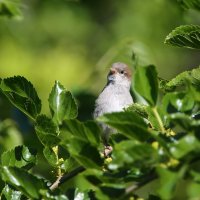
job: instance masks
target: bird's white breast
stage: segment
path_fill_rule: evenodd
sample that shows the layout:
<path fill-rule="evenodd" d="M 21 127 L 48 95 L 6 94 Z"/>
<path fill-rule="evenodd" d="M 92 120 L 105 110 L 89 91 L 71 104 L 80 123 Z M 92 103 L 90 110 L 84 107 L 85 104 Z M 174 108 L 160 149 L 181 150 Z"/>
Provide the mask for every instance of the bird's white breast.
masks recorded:
<path fill-rule="evenodd" d="M 106 86 L 96 101 L 96 106 L 94 114 L 94 117 L 97 117 L 102 115 L 105 113 L 116 112 L 123 111 L 123 109 L 133 103 L 133 101 L 128 88 L 117 85 L 111 85 L 113 84 Z"/>

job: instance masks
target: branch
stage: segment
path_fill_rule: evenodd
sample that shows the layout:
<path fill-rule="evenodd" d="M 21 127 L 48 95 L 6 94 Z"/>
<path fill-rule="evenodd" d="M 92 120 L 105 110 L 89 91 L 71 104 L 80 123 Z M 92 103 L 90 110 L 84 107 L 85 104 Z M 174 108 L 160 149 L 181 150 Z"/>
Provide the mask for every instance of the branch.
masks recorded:
<path fill-rule="evenodd" d="M 50 190 L 52 191 L 59 187 L 60 185 L 72 178 L 78 174 L 84 171 L 86 169 L 83 167 L 79 167 L 75 169 L 69 173 L 63 176 L 59 176 L 55 182 L 50 186 Z"/>

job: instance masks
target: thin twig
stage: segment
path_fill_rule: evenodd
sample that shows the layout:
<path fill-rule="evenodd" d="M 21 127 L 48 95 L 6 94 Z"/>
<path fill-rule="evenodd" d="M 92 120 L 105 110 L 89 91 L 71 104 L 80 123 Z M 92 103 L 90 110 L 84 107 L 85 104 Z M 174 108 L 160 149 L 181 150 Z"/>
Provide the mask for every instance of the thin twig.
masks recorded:
<path fill-rule="evenodd" d="M 50 190 L 52 190 L 52 191 L 59 187 L 60 185 L 72 178 L 78 174 L 84 171 L 86 169 L 83 167 L 79 167 L 75 169 L 69 173 L 63 176 L 58 177 L 56 181 L 50 186 Z"/>

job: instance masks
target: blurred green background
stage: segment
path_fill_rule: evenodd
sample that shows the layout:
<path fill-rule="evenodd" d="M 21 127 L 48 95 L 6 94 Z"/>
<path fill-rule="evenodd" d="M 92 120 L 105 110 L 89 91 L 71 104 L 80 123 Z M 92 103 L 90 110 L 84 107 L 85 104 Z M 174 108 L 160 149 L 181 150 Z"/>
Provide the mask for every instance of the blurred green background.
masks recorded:
<path fill-rule="evenodd" d="M 108 69 L 111 63 L 117 61 L 121 61 L 133 66 L 132 55 L 134 51 L 138 58 L 138 65 L 155 64 L 160 77 L 166 79 L 170 79 L 183 70 L 198 66 L 200 62 L 199 51 L 176 48 L 164 45 L 164 39 L 171 30 L 182 24 L 200 24 L 200 17 L 199 13 L 193 10 L 185 10 L 174 0 L 154 0 L 150 1 L 132 0 L 101 0 L 97 1 L 91 0 L 45 0 L 41 1 L 37 0 L 23 1 L 17 0 L 13 1 L 3 0 L 0 5 L 0 10 L 3 10 L 2 4 L 6 2 L 10 9 L 16 6 L 20 9 L 14 10 L 14 17 L 0 17 L 0 77 L 3 78 L 18 75 L 24 76 L 33 83 L 43 104 L 42 109 L 43 113 L 49 113 L 48 104 L 48 97 L 55 80 L 58 80 L 75 95 L 79 104 L 79 119 L 83 120 L 91 118 L 95 97 L 102 89 L 106 82 L 106 77 Z M 0 107 L 1 111 L 0 118 L 2 120 L 8 117 L 17 118 L 11 107 L 2 96 L 0 99 Z"/>

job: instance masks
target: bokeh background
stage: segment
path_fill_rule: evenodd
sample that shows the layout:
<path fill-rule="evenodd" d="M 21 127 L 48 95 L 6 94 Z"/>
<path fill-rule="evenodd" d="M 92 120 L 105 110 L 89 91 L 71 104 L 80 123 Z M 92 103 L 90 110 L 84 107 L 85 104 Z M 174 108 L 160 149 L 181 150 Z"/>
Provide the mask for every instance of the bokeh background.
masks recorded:
<path fill-rule="evenodd" d="M 80 92 L 91 93 L 96 95 L 100 92 L 106 81 L 106 75 L 109 64 L 115 61 L 123 61 L 132 65 L 131 55 L 133 51 L 137 54 L 140 59 L 140 64 L 154 64 L 157 68 L 160 78 L 170 79 L 178 73 L 182 71 L 199 65 L 200 61 L 199 53 L 192 50 L 185 50 L 164 45 L 164 40 L 168 33 L 177 26 L 184 24 L 200 24 L 200 16 L 195 10 L 184 11 L 175 0 L 154 0 L 150 1 L 146 0 L 96 0 L 32 0 L 28 1 L 21 1 L 20 6 L 22 16 L 18 15 L 14 19 L 8 18 L 0 18 L 0 78 L 8 77 L 16 75 L 24 76 L 33 83 L 43 103 L 43 111 L 48 113 L 48 95 L 53 85 L 55 80 L 59 80 L 65 87 L 78 96 Z"/>

